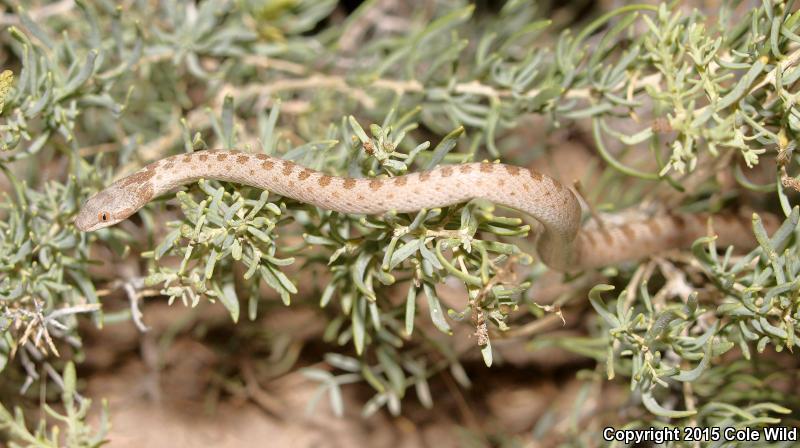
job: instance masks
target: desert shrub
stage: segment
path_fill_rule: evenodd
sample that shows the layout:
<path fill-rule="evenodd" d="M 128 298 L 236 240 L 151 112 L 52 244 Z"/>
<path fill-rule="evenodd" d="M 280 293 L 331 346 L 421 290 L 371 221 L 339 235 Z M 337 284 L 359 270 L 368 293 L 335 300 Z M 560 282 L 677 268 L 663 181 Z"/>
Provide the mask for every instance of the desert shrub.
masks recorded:
<path fill-rule="evenodd" d="M 375 391 L 362 410 L 366 416 L 384 407 L 398 415 L 406 399 L 436 406 L 427 381 L 447 370 L 465 388 L 471 381 L 447 336 L 456 326 L 470 327 L 486 366 L 494 364 L 493 337 L 587 299 L 595 311 L 583 337 L 551 338 L 546 334 L 528 337 L 532 347 L 557 346 L 598 360 L 596 369 L 579 372 L 585 382 L 629 381 L 632 401 L 623 421 L 631 427 L 796 424 L 797 394 L 776 393 L 775 382 L 797 380 L 796 369 L 773 371 L 797 345 L 800 295 L 795 137 L 800 130 L 797 96 L 800 15 L 790 1 L 726 2 L 712 15 L 677 4 L 635 4 L 607 11 L 580 12 L 531 2 L 424 1 L 391 7 L 369 0 L 352 10 L 331 1 L 132 2 L 122 9 L 107 1 L 19 5 L 2 16 L 0 162 L 4 177 L 0 227 L 0 363 L 5 403 L 0 418 L 9 443 L 21 445 L 98 444 L 106 431 L 84 426 L 88 402 L 76 392 L 73 360 L 82 358 L 81 322 L 100 327 L 131 319 L 144 329 L 139 307 L 145 288 L 178 306 L 225 306 L 233 321 L 254 320 L 275 307 L 317 303 L 325 321 L 326 369 L 305 368 L 338 413 L 342 412 L 341 387 L 363 381 Z M 770 235 L 755 214 L 752 229 L 760 245 L 741 256 L 704 237 L 679 256 L 608 268 L 587 295 L 578 284 L 589 276 L 565 277 L 579 297 L 540 305 L 528 292 L 546 270 L 532 251 L 530 220 L 481 200 L 417 213 L 363 216 L 328 211 L 243 186 L 208 180 L 148 205 L 131 222 L 92 233 L 78 232 L 72 221 L 84 200 L 114 179 L 163 156 L 209 148 L 233 148 L 270 154 L 334 174 L 356 176 L 398 175 L 444 164 L 497 159 L 520 165 L 557 148 L 523 137 L 531 116 L 539 116 L 550 130 L 570 128 L 586 134 L 603 163 L 591 175 L 603 187 L 584 191 L 585 200 L 599 212 L 616 212 L 664 196 L 685 211 L 716 211 L 745 200 L 781 217 L 784 225 Z M 64 430 L 29 429 L 20 409 L 12 416 L 10 403 L 33 397 L 42 381 L 62 395 L 65 413 L 46 411 Z M 436 288 L 448 278 L 463 286 L 463 307 L 453 310 L 441 302 Z M 302 272 L 323 272 L 313 293 L 297 292 Z M 131 300 L 127 311 L 103 310 L 103 299 L 116 294 Z M 98 254 L 121 261 L 102 269 Z"/>

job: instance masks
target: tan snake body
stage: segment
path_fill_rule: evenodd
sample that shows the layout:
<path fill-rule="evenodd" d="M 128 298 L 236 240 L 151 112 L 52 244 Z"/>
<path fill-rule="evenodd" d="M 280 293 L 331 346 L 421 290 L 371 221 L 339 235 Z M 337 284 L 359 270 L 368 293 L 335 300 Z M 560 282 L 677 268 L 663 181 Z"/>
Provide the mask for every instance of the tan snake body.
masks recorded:
<path fill-rule="evenodd" d="M 685 247 L 705 233 L 708 214 L 667 215 L 604 229 L 581 230 L 581 207 L 572 191 L 550 177 L 524 168 L 496 163 L 471 163 L 438 167 L 430 171 L 389 178 L 358 179 L 331 176 L 284 160 L 265 155 L 233 151 L 201 151 L 169 157 L 152 163 L 135 173 L 119 180 L 92 197 L 84 204 L 75 221 L 76 227 L 85 232 L 110 226 L 128 218 L 152 199 L 179 186 L 203 179 L 214 179 L 249 185 L 326 209 L 344 213 L 379 214 L 391 211 L 409 212 L 457 204 L 476 198 L 481 198 L 525 212 L 541 223 L 543 228 L 536 246 L 542 261 L 554 270 L 569 271 L 592 268 L 640 258 L 672 248 Z M 755 243 L 747 222 L 733 214 L 714 215 L 713 222 L 719 245 L 751 246 Z"/>

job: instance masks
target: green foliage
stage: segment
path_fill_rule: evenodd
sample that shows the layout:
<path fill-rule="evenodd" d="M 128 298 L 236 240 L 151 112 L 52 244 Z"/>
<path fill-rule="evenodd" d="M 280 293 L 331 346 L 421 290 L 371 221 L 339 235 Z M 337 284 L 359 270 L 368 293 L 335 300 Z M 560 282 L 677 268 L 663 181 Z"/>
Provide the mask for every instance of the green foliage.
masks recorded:
<path fill-rule="evenodd" d="M 412 390 L 424 407 L 436 401 L 427 381 L 447 369 L 464 388 L 471 383 L 447 335 L 468 326 L 487 366 L 496 361 L 491 339 L 510 328 L 515 318 L 540 318 L 546 311 L 527 300 L 525 292 L 544 270 L 540 264 L 515 277 L 514 266 L 533 264 L 530 225 L 482 200 L 413 214 L 358 216 L 325 211 L 250 188 L 205 181 L 177 195 L 181 213 L 159 200 L 147 206 L 134 221 L 86 235 L 71 225 L 82 199 L 149 161 L 180 152 L 215 147 L 247 149 L 275 155 L 332 174 L 365 177 L 391 177 L 443 164 L 499 158 L 524 165 L 544 148 L 539 142 L 520 142 L 515 133 L 532 113 L 547 117 L 551 127 L 588 125 L 599 155 L 610 169 L 596 172 L 601 188 L 587 193 L 588 202 L 608 209 L 638 203 L 647 188 L 683 191 L 686 210 L 715 210 L 741 193 L 718 180 L 727 173 L 742 187 L 776 200 L 787 219 L 771 237 L 756 219 L 753 230 L 761 246 L 744 256 L 719 255 L 713 239 L 702 239 L 693 246 L 694 264 L 644 264 L 607 281 L 626 288 L 614 300 L 600 297 L 609 287 L 597 286 L 588 297 L 598 317 L 588 338 L 534 339 L 534 345 L 555 344 L 600 360 L 609 378 L 627 378 L 643 412 L 634 425 L 672 418 L 675 424 L 773 424 L 798 398 L 775 396 L 765 372 L 767 349 L 794 351 L 798 317 L 798 216 L 791 199 L 798 159 L 794 142 L 799 132 L 796 83 L 800 78 L 799 15 L 791 1 L 764 0 L 748 9 L 724 2 L 714 20 L 681 6 L 629 4 L 583 23 L 566 23 L 536 2 L 510 0 L 488 10 L 464 1 L 426 1 L 424 12 L 401 17 L 370 0 L 345 17 L 336 2 L 299 0 L 187 2 L 168 0 L 122 11 L 107 1 L 78 1 L 64 13 L 43 17 L 19 7 L 0 40 L 9 61 L 0 77 L 0 164 L 10 189 L 0 207 L 0 372 L 22 371 L 24 393 L 38 377 L 36 366 L 55 362 L 47 355 L 80 356 L 77 314 L 89 312 L 98 327 L 112 320 L 101 312 L 99 295 L 126 291 L 132 311 L 115 317 L 138 319 L 136 305 L 143 285 L 154 286 L 169 300 L 200 307 L 206 299 L 220 302 L 237 322 L 243 304 L 251 321 L 278 296 L 283 304 L 317 303 L 326 322 L 327 368 L 303 370 L 322 385 L 311 407 L 326 394 L 335 412 L 343 413 L 341 386 L 362 381 L 375 390 L 362 412 L 367 416 L 385 406 L 396 415 Z M 93 444 L 83 423 L 86 399 L 77 404 L 64 398 L 66 417 L 50 413 L 78 443 Z M 101 271 L 90 248 L 141 264 L 147 275 L 132 278 L 129 270 Z M 22 419 L 5 412 L 0 422 L 19 444 L 60 435 L 28 431 Z M 445 280 L 465 290 L 461 306 L 449 309 L 436 291 Z M 298 294 L 301 273 L 321 271 L 318 294 Z M 746 167 L 776 163 L 766 184 L 752 183 Z M 653 171 L 632 167 L 624 154 L 652 151 Z M 596 204 L 600 190 L 620 192 L 607 204 Z M 735 389 L 727 374 L 754 386 L 745 393 Z M 681 280 L 686 273 L 705 279 L 700 285 Z"/>
<path fill-rule="evenodd" d="M 81 39 L 65 39 L 53 40 L 49 32 L 44 29 L 21 8 L 19 16 L 23 28 L 11 27 L 6 32 L 14 39 L 8 43 L 20 59 L 21 68 L 12 93 L 5 100 L 4 122 L 0 127 L 3 151 L 16 150 L 7 157 L 6 162 L 31 156 L 39 152 L 52 137 L 59 134 L 73 150 L 79 147 L 75 137 L 75 129 L 81 115 L 86 115 L 86 108 L 107 110 L 112 113 L 106 118 L 107 125 L 122 112 L 125 104 L 116 101 L 111 95 L 116 83 L 130 68 L 139 54 L 140 48 L 127 48 L 121 36 L 117 35 L 117 48 L 101 44 L 101 32 L 94 10 L 83 2 L 78 2 L 83 22 L 88 25 L 87 34 Z M 120 17 L 118 10 L 108 17 L 113 27 L 119 28 Z"/>
<path fill-rule="evenodd" d="M 31 341 L 36 348 L 59 354 L 51 336 L 62 338 L 72 335 L 78 313 L 99 312 L 100 306 L 95 288 L 86 271 L 87 248 L 84 237 L 71 224 L 71 215 L 77 212 L 80 202 L 80 194 L 74 178 L 70 178 L 66 185 L 48 181 L 40 190 L 28 188 L 6 170 L 5 174 L 15 188 L 13 200 L 5 194 L 6 199 L 0 206 L 5 213 L 6 221 L 0 221 L 0 290 L 0 328 L 5 334 L 6 343 L 0 346 L 1 371 L 9 354 L 13 355 L 19 347 Z"/>
<path fill-rule="evenodd" d="M 718 255 L 713 239 L 707 239 L 708 250 L 703 250 L 702 245 L 707 241 L 699 240 L 695 243 L 694 251 L 697 258 L 710 275 L 716 286 L 724 296 L 717 309 L 718 313 L 729 317 L 730 322 L 725 330 L 727 340 L 738 343 L 745 359 L 751 358 L 748 342 L 755 342 L 758 353 L 763 352 L 769 343 L 779 352 L 786 348 L 790 351 L 799 344 L 795 335 L 800 329 L 800 259 L 795 246 L 789 243 L 793 240 L 795 245 L 800 237 L 800 208 L 795 206 L 790 216 L 772 236 L 768 236 L 758 216 L 754 214 L 753 229 L 760 246 L 736 262 L 731 262 L 731 250 L 727 250 L 723 259 Z"/>
<path fill-rule="evenodd" d="M 715 238 L 701 238 L 695 243 L 693 250 L 705 273 L 714 284 L 713 301 L 701 303 L 697 291 L 691 292 L 685 301 L 664 300 L 686 287 L 678 272 L 667 276 L 667 283 L 653 295 L 645 278 L 635 276 L 609 306 L 600 294 L 615 289 L 610 285 L 596 285 L 589 294 L 589 301 L 602 320 L 597 332 L 605 343 L 580 339 L 539 342 L 545 344 L 556 344 L 604 360 L 608 379 L 614 379 L 619 371 L 630 380 L 630 386 L 647 410 L 657 416 L 676 419 L 692 417 L 693 424 L 703 427 L 753 427 L 780 423 L 780 414 L 790 414 L 798 398 L 779 393 L 770 385 L 781 378 L 791 378 L 790 372 L 775 372 L 776 367 L 770 359 L 753 359 L 752 346 L 761 355 L 769 344 L 778 352 L 800 346 L 794 335 L 800 330 L 800 285 L 797 280 L 800 261 L 797 250 L 789 245 L 800 236 L 800 207 L 796 207 L 774 235 L 768 236 L 757 214 L 753 218 L 753 228 L 760 245 L 744 256 L 735 257 L 730 247 L 723 256 L 718 255 Z M 689 408 L 683 410 L 659 405 L 658 395 L 676 398 L 668 392 L 674 391 Z M 723 364 L 713 361 L 735 348 L 739 349 L 743 360 Z M 750 390 L 744 391 L 735 385 L 740 381 L 746 381 Z M 651 424 L 630 422 L 634 426 Z"/>
<path fill-rule="evenodd" d="M 479 340 L 488 366 L 492 361 L 487 325 L 493 323 L 501 328 L 528 285 L 505 282 L 495 276 L 509 260 L 529 262 L 530 258 L 512 244 L 480 239 L 483 234 L 512 237 L 527 234 L 529 227 L 519 219 L 496 216 L 492 204 L 478 200 L 458 206 L 383 217 L 367 217 L 320 210 L 298 202 L 267 203 L 268 193 L 254 190 L 230 193 L 201 181 L 198 188 L 209 197 L 198 203 L 185 193 L 177 194 L 187 220 L 170 224 L 174 228 L 152 252 L 143 253 L 157 262 L 155 270 L 147 279 L 147 284 L 163 284 L 162 294 L 195 306 L 201 295 L 220 300 L 237 320 L 240 308 L 231 264 L 242 263 L 246 269 L 238 288 L 247 293 L 249 318 L 255 320 L 261 281 L 279 293 L 286 306 L 297 290 L 282 269 L 292 264 L 295 257 L 279 258 L 282 251 L 307 258 L 306 266 L 320 264 L 332 274 L 319 302 L 323 308 L 338 302 L 341 316 L 331 321 L 326 336 L 339 345 L 351 344 L 360 357 L 357 370 L 378 393 L 368 407 L 373 412 L 386 403 L 395 412 L 399 412 L 399 400 L 411 384 L 419 391 L 427 375 L 425 357 L 411 357 L 399 351 L 414 334 L 416 296 L 421 292 L 426 297 L 432 322 L 442 333 L 452 333 L 447 317 L 459 321 L 469 317 L 479 321 Z M 343 122 L 339 132 L 344 143 L 322 141 L 291 150 L 285 157 L 310 166 L 319 150 L 330 150 L 346 156 L 328 161 L 326 171 L 334 173 L 356 165 L 364 176 L 405 174 L 417 158 L 432 166 L 449 155 L 463 129 L 454 130 L 432 149 L 426 141 L 406 153 L 399 151 L 407 132 L 417 127 L 412 114 L 397 118 L 391 111 L 383 126 L 371 125 L 369 137 L 353 117 Z M 435 292 L 435 285 L 452 275 L 464 282 L 469 294 L 463 311 L 445 310 Z M 302 227 L 303 245 L 281 248 L 274 242 L 298 224 Z M 399 278 L 407 292 L 407 302 L 392 306 L 386 295 Z M 352 379 L 352 373 L 328 382 L 334 400 L 337 385 Z M 177 268 L 168 267 L 158 260 L 173 257 L 181 261 Z M 331 378 L 329 372 L 309 371 L 312 378 Z M 221 127 L 221 135 L 235 134 L 230 123 Z M 444 355 L 452 361 L 438 365 L 437 370 L 455 361 L 448 352 Z M 367 364 L 368 353 L 379 361 L 374 365 Z M 443 351 L 438 345 L 428 343 L 435 352 Z"/>
<path fill-rule="evenodd" d="M 91 406 L 91 400 L 82 397 L 76 393 L 76 374 L 73 362 L 68 362 L 62 376 L 63 380 L 61 398 L 64 410 L 63 414 L 54 409 L 47 403 L 42 406 L 48 417 L 57 422 L 48 429 L 48 423 L 45 419 L 41 419 L 33 432 L 28 428 L 22 408 L 16 407 L 13 414 L 0 403 L 0 429 L 8 432 L 12 439 L 9 446 L 13 448 L 21 447 L 56 448 L 63 446 L 92 448 L 101 446 L 108 442 L 105 438 L 109 428 L 107 409 L 107 403 L 103 403 L 100 426 L 96 431 L 86 423 L 87 416 Z"/>
<path fill-rule="evenodd" d="M 219 299 L 229 311 L 234 321 L 238 320 L 239 310 L 239 301 L 234 288 L 233 279 L 223 280 L 214 272 L 218 269 L 230 274 L 230 268 L 225 262 L 241 262 L 248 268 L 242 279 L 247 281 L 252 278 L 250 296 L 250 318 L 254 320 L 258 294 L 258 283 L 261 279 L 278 292 L 286 305 L 290 302 L 289 295 L 297 292 L 296 288 L 278 268 L 293 263 L 293 258 L 282 259 L 276 258 L 276 243 L 271 235 L 281 216 L 281 209 L 273 203 L 267 203 L 268 192 L 262 192 L 258 200 L 246 200 L 237 193 L 232 195 L 221 188 L 214 189 L 202 180 L 199 187 L 212 198 L 198 203 L 181 191 L 178 196 L 189 223 L 175 223 L 174 228 L 155 249 L 153 253 L 144 253 L 158 260 L 169 253 L 179 255 L 182 261 L 177 270 L 160 265 L 157 271 L 148 277 L 147 282 L 154 285 L 163 284 L 162 293 L 170 298 L 170 302 L 179 297 L 185 305 L 197 306 L 200 294 Z"/>

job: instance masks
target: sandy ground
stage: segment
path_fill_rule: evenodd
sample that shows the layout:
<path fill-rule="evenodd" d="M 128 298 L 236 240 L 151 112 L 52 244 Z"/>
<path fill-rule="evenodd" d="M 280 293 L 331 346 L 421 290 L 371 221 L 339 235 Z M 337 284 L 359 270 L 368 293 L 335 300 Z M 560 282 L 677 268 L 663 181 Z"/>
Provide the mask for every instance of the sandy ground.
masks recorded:
<path fill-rule="evenodd" d="M 489 368 L 483 366 L 477 349 L 470 346 L 469 328 L 458 328 L 450 343 L 466 340 L 464 365 L 474 385 L 467 389 L 457 386 L 449 374 L 438 375 L 429 382 L 435 407 L 426 410 L 411 388 L 402 403 L 403 414 L 397 418 L 384 409 L 368 417 L 361 416 L 362 405 L 373 395 L 366 383 L 343 386 L 345 416 L 334 416 L 326 395 L 310 413 L 308 407 L 319 385 L 299 372 L 301 366 L 323 367 L 320 361 L 326 349 L 316 346 L 320 327 L 315 325 L 313 311 L 298 308 L 274 313 L 257 324 L 307 340 L 295 367 L 274 378 L 255 378 L 256 388 L 230 370 L 231 358 L 219 351 L 219 335 L 238 331 L 244 325 L 231 323 L 220 305 L 204 304 L 195 312 L 178 305 L 170 307 L 157 300 L 144 308 L 145 320 L 152 330 L 143 335 L 130 325 L 112 325 L 88 338 L 88 353 L 81 377 L 88 379 L 85 393 L 96 401 L 107 398 L 112 422 L 109 447 L 285 446 L 300 447 L 432 447 L 485 446 L 499 442 L 532 443 L 531 432 L 547 413 L 553 421 L 552 438 L 565 438 L 571 427 L 567 423 L 575 407 L 575 397 L 586 383 L 575 379 L 579 368 L 592 368 L 592 362 L 557 349 L 531 351 L 514 339 L 497 342 L 499 357 L 506 361 Z M 203 338 L 191 326 L 166 344 L 162 343 L 178 322 L 191 318 L 209 327 Z M 255 355 L 246 361 L 263 366 L 271 361 Z M 586 402 L 586 410 L 611 404 Z M 507 434 L 503 441 L 495 440 L 493 434 Z"/>

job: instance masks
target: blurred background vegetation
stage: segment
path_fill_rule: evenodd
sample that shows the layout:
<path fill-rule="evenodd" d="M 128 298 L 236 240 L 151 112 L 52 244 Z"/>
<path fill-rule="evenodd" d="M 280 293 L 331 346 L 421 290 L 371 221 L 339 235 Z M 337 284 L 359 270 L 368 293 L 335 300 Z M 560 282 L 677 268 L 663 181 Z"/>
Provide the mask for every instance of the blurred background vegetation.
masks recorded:
<path fill-rule="evenodd" d="M 544 1 L 376 0 L 64 1 L 0 3 L 0 193 L 0 439 L 11 446 L 138 446 L 250 445 L 267 440 L 294 446 L 599 446 L 603 427 L 797 425 L 800 405 L 796 331 L 800 330 L 800 258 L 798 254 L 798 171 L 800 16 L 793 1 L 707 1 L 633 4 L 614 0 Z M 83 200 L 116 179 L 164 156 L 209 148 L 232 148 L 270 154 L 330 173 L 362 177 L 419 171 L 440 164 L 496 159 L 546 172 L 575 187 L 584 199 L 586 226 L 607 225 L 670 211 L 727 211 L 751 216 L 758 247 L 720 248 L 710 236 L 691 247 L 572 277 L 549 271 L 534 255 L 535 220 L 480 200 L 442 209 L 378 217 L 336 214 L 240 185 L 206 181 L 153 202 L 130 220 L 100 232 L 80 233 L 71 223 Z M 775 232 L 764 227 L 767 214 L 783 223 Z"/>

